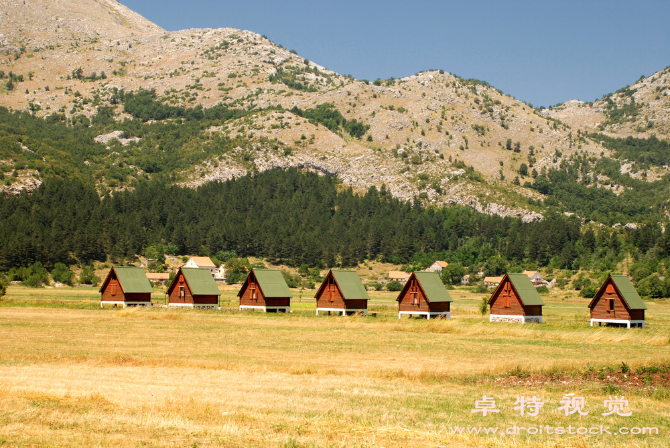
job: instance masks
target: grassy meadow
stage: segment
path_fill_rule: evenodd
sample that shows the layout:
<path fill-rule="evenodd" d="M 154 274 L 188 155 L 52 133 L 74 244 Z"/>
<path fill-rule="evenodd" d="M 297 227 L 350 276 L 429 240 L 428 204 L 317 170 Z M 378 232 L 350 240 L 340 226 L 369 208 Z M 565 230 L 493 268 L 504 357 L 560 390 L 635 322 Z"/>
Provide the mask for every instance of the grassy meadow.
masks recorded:
<path fill-rule="evenodd" d="M 378 317 L 315 316 L 314 291 L 295 291 L 290 315 L 235 311 L 236 288 L 224 286 L 221 311 L 101 308 L 96 288 L 32 289 L 12 285 L 0 302 L 0 446 L 197 446 L 347 447 L 352 446 L 541 447 L 667 447 L 670 434 L 670 302 L 648 302 L 647 329 L 588 327 L 587 300 L 561 290 L 545 297 L 545 325 L 492 324 L 477 311 L 482 295 L 454 289 L 451 320 L 398 319 L 394 292 L 372 292 L 369 307 Z M 454 427 L 505 427 L 518 426 L 608 427 L 613 434 L 620 427 L 657 427 L 659 435 L 550 435 L 546 434 L 494 435 L 452 434 Z M 589 415 L 570 415 L 558 410 L 564 395 L 571 393 L 584 398 Z M 538 416 L 521 415 L 514 407 L 517 397 L 535 395 L 545 403 Z M 632 416 L 601 415 L 610 396 L 626 396 Z M 471 412 L 483 395 L 494 397 L 500 413 L 485 417 Z M 628 383 L 638 371 L 656 372 L 643 385 Z M 163 293 L 156 289 L 154 304 L 163 304 Z"/>

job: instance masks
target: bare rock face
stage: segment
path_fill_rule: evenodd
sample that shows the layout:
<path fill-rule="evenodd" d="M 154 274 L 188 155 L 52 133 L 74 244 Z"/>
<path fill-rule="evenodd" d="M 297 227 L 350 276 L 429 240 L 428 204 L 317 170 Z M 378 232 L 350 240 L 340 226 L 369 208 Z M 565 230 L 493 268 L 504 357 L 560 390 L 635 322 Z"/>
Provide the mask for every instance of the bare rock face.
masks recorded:
<path fill-rule="evenodd" d="M 23 192 L 31 192 L 37 189 L 42 183 L 39 177 L 39 172 L 32 170 L 20 170 L 15 177 L 10 175 L 9 178 L 12 181 L 7 185 L 0 182 L 0 193 L 5 193 L 17 195 Z"/>
<path fill-rule="evenodd" d="M 451 199 L 446 202 L 453 204 L 458 204 L 470 207 L 480 213 L 490 215 L 502 217 L 510 217 L 520 219 L 524 222 L 539 222 L 545 218 L 539 213 L 518 208 L 512 208 L 492 202 L 482 205 L 477 198 L 470 197 L 463 199 Z"/>
<path fill-rule="evenodd" d="M 0 32 L 7 38 L 20 39 L 24 46 L 27 42 L 31 46 L 44 48 L 56 44 L 58 39 L 85 38 L 105 38 L 114 39 L 122 37 L 164 33 L 163 29 L 147 20 L 115 0 L 2 0 L 0 4 L 3 17 L 0 21 Z"/>
<path fill-rule="evenodd" d="M 127 146 L 131 143 L 136 143 L 142 140 L 138 137 L 122 138 L 124 131 L 114 131 L 114 132 L 107 134 L 96 136 L 93 140 L 99 143 L 106 144 L 115 139 L 119 141 L 123 146 Z"/>

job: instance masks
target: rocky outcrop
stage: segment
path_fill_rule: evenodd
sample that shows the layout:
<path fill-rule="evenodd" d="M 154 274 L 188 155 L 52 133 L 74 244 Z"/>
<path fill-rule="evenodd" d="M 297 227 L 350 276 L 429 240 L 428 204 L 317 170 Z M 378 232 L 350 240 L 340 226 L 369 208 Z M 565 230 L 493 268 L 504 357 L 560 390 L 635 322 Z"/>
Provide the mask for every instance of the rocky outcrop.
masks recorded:
<path fill-rule="evenodd" d="M 37 171 L 29 170 L 24 170 L 16 177 L 8 177 L 13 180 L 8 185 L 4 184 L 0 184 L 0 193 L 5 193 L 17 195 L 23 192 L 31 192 L 37 189 L 43 182 L 39 179 L 39 174 Z"/>
<path fill-rule="evenodd" d="M 539 213 L 519 208 L 514 208 L 492 202 L 482 205 L 477 198 L 470 197 L 468 198 L 462 198 L 448 199 L 446 203 L 453 204 L 458 204 L 470 207 L 480 213 L 490 215 L 515 218 L 520 219 L 524 222 L 538 222 L 543 220 L 545 218 Z"/>
<path fill-rule="evenodd" d="M 140 137 L 123 138 L 124 132 L 122 131 L 115 131 L 108 134 L 100 135 L 96 136 L 93 141 L 107 145 L 111 141 L 115 139 L 119 141 L 121 145 L 126 146 L 132 143 L 137 143 L 141 141 Z"/>

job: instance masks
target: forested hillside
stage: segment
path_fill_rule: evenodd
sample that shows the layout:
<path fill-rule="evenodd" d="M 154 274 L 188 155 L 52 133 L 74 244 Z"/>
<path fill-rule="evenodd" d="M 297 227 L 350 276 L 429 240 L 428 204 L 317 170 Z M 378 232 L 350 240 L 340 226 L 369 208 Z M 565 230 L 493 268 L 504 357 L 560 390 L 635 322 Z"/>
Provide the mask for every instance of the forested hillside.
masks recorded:
<path fill-rule="evenodd" d="M 115 98 L 133 118 L 117 123 L 112 119 L 109 108 L 102 107 L 90 120 L 83 116 L 71 118 L 56 113 L 43 120 L 26 112 L 12 112 L 0 106 L 0 160 L 12 160 L 14 164 L 0 164 L 0 181 L 10 186 L 20 172 L 34 170 L 43 178 L 76 178 L 87 184 L 93 183 L 100 194 L 135 187 L 138 182 L 153 180 L 173 184 L 185 180 L 184 173 L 195 166 L 204 166 L 211 170 L 241 166 L 255 172 L 254 160 L 268 157 L 278 160 L 287 159 L 296 148 L 275 139 L 258 138 L 243 132 L 228 134 L 206 134 L 207 129 L 226 127 L 243 117 L 289 112 L 278 107 L 262 110 L 243 110 L 217 106 L 211 108 L 167 106 L 160 102 L 153 91 L 128 92 L 116 91 Z M 666 220 L 667 202 L 670 198 L 670 175 L 648 178 L 645 169 L 662 169 L 670 158 L 668 142 L 654 137 L 647 139 L 617 139 L 598 134 L 582 135 L 575 141 L 596 140 L 615 151 L 617 158 L 582 154 L 567 155 L 555 150 L 550 166 L 538 170 L 532 167 L 533 156 L 529 156 L 529 165 L 522 163 L 514 183 L 536 192 L 536 198 L 519 195 L 505 187 L 498 192 L 512 197 L 516 205 L 551 213 L 575 213 L 582 218 L 609 225 Z M 304 110 L 294 108 L 292 112 L 315 123 L 353 137 L 367 129 L 358 122 L 345 120 L 333 106 L 327 104 Z M 459 160 L 443 162 L 448 169 L 457 174 L 451 182 L 462 180 L 490 189 L 484 178 L 472 167 Z M 114 131 L 138 140 L 126 144 L 114 137 L 105 144 L 96 142 L 94 137 Z M 441 192 L 446 187 L 439 182 L 431 182 L 431 177 L 421 173 L 416 176 L 419 186 Z M 425 206 L 431 206 L 430 196 L 420 193 L 414 196 Z M 233 171 L 239 176 L 245 172 Z"/>
<path fill-rule="evenodd" d="M 171 244 L 177 254 L 212 254 L 222 250 L 235 250 L 239 255 L 264 257 L 272 263 L 296 266 L 306 264 L 313 267 L 354 266 L 366 259 L 379 259 L 395 263 L 422 263 L 423 258 L 440 257 L 472 268 L 485 267 L 490 274 L 499 274 L 514 266 L 551 266 L 556 268 L 610 270 L 628 253 L 640 259 L 654 259 L 656 264 L 670 255 L 670 238 L 656 226 L 645 226 L 638 230 L 591 228 L 582 232 L 579 219 L 551 214 L 543 222 L 523 223 L 519 220 L 481 215 L 465 207 L 427 208 L 395 199 L 384 189 L 371 188 L 365 195 L 357 195 L 334 179 L 293 170 L 276 170 L 225 182 L 210 183 L 197 189 L 182 188 L 158 182 L 140 182 L 134 191 L 119 192 L 101 199 L 93 186 L 78 180 L 48 179 L 35 193 L 0 197 L 0 269 L 28 265 L 41 260 L 48 268 L 59 262 L 85 264 L 110 257 L 115 263 L 133 259 L 152 244 Z"/>

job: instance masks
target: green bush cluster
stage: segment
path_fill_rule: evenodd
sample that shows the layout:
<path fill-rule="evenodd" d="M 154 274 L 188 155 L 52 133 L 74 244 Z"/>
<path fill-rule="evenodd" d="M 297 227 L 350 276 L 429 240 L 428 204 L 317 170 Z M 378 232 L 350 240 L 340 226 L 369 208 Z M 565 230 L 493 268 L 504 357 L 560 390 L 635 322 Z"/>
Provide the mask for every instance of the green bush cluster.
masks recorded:
<path fill-rule="evenodd" d="M 49 284 L 49 274 L 47 270 L 40 261 L 38 261 L 27 267 L 15 267 L 10 270 L 8 274 L 8 281 L 20 281 L 22 285 L 33 287 L 41 287 Z"/>
<path fill-rule="evenodd" d="M 313 108 L 302 110 L 295 105 L 290 111 L 294 114 L 306 118 L 313 124 L 319 123 L 335 133 L 342 129 L 352 136 L 360 139 L 369 130 L 370 126 L 356 120 L 357 119 L 346 120 L 342 114 L 330 103 L 323 103 Z"/>
<path fill-rule="evenodd" d="M 81 274 L 80 272 L 79 283 L 86 285 L 98 286 L 101 281 L 101 278 L 95 274 L 94 268 L 91 266 L 87 266 L 83 268 Z"/>

